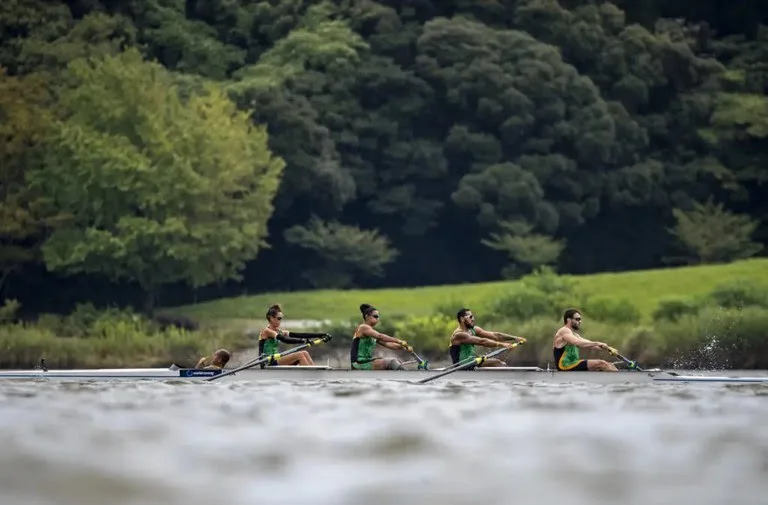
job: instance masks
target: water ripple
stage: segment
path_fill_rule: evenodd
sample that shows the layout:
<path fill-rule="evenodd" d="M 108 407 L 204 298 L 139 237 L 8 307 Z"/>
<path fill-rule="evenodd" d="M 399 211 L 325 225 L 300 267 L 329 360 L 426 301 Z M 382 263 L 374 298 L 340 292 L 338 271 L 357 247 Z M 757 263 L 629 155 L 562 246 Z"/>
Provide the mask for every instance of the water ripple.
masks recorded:
<path fill-rule="evenodd" d="M 168 382 L 66 383 L 31 381 L 0 384 L 0 503 L 32 505 L 112 505 L 253 503 L 335 505 L 427 503 L 446 505 L 506 504 L 520 501 L 607 505 L 723 504 L 762 505 L 768 490 L 768 433 L 763 424 L 768 415 L 768 386 L 614 384 L 610 385 L 483 382 L 467 383 L 442 382 L 419 386 L 394 381 L 215 383 Z"/>

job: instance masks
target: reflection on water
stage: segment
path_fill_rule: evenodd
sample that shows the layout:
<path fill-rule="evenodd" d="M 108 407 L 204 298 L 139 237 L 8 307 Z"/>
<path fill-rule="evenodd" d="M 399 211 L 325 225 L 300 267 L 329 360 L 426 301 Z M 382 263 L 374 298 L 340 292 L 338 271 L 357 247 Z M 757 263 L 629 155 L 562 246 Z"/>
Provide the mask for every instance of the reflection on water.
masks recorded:
<path fill-rule="evenodd" d="M 580 385 L 442 382 L 423 386 L 384 381 L 379 383 L 357 382 L 90 383 L 0 382 L 0 502 L 4 505 L 234 504 L 488 504 L 533 503 L 653 505 L 722 504 L 765 505 L 768 492 L 768 385 Z"/>

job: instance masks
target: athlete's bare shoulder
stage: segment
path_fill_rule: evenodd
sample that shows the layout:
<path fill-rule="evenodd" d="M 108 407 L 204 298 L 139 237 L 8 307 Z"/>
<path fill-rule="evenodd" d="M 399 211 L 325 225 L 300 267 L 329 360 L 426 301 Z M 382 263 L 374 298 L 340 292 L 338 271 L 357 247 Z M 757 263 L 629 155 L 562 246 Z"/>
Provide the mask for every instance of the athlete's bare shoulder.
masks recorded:
<path fill-rule="evenodd" d="M 261 330 L 259 337 L 263 339 L 267 339 L 274 338 L 277 334 L 277 332 L 268 326 Z"/>
<path fill-rule="evenodd" d="M 572 333 L 571 329 L 566 326 L 562 326 L 556 332 L 553 339 L 555 346 L 564 339 L 568 337 Z"/>
<path fill-rule="evenodd" d="M 372 327 L 367 324 L 363 323 L 358 325 L 355 331 L 355 336 L 360 337 L 358 336 L 369 335 L 373 331 Z"/>

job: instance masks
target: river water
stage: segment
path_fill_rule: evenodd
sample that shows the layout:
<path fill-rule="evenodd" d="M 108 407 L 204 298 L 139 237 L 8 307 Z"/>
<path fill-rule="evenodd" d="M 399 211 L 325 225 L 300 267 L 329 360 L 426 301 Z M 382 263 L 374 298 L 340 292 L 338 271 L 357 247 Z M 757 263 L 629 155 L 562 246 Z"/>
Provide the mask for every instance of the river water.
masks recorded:
<path fill-rule="evenodd" d="M 392 381 L 332 383 L 324 382 L 94 383 L 0 382 L 0 505 L 17 505 L 282 504 L 342 505 L 413 504 L 471 505 L 528 503 L 654 505 L 765 505 L 768 501 L 768 385 L 581 385 L 439 382 L 420 386 Z"/>

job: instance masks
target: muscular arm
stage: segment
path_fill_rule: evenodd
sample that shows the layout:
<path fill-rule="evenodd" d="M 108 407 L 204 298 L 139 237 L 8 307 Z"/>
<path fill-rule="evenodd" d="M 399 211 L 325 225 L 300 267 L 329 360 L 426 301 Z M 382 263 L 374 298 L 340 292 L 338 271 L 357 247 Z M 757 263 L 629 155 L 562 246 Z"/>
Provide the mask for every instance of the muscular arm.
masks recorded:
<path fill-rule="evenodd" d="M 378 332 L 368 325 L 362 325 L 359 330 L 362 335 L 368 336 L 374 338 L 378 344 L 388 348 L 397 350 L 402 348 L 401 344 L 401 340 L 395 338 L 382 333 Z"/>
<path fill-rule="evenodd" d="M 467 332 L 462 331 L 455 334 L 452 340 L 454 343 L 463 344 L 476 345 L 493 348 L 500 347 L 507 345 L 493 339 L 475 336 L 471 335 Z"/>
<path fill-rule="evenodd" d="M 479 327 L 475 327 L 476 334 L 482 337 L 492 340 L 500 341 L 505 340 L 510 340 L 519 341 L 523 339 L 517 336 L 509 335 L 504 333 L 498 332 L 493 332 L 485 330 Z"/>
<path fill-rule="evenodd" d="M 567 343 L 581 348 L 590 349 L 605 349 L 609 346 L 601 342 L 594 342 L 579 336 L 574 333 L 570 331 L 562 331 L 558 332 L 563 341 Z"/>

